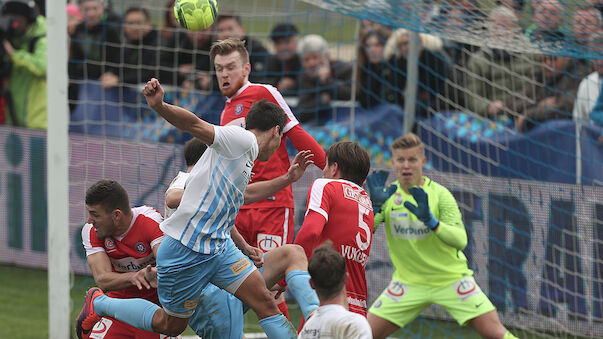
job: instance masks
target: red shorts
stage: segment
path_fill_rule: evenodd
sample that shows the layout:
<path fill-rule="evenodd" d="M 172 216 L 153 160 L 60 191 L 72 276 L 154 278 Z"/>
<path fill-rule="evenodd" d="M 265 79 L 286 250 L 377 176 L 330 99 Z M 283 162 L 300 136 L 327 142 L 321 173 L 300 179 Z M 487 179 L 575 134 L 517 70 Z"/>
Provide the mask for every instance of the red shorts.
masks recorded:
<path fill-rule="evenodd" d="M 293 208 L 279 207 L 275 208 L 240 209 L 235 222 L 238 231 L 250 245 L 261 249 L 265 252 L 288 243 L 292 243 L 294 234 L 294 212 Z"/>
<path fill-rule="evenodd" d="M 176 337 L 172 337 L 162 334 L 142 330 L 110 317 L 103 317 L 100 321 L 95 324 L 90 334 L 90 339 L 158 339 L 177 338 L 181 338 L 181 336 Z"/>

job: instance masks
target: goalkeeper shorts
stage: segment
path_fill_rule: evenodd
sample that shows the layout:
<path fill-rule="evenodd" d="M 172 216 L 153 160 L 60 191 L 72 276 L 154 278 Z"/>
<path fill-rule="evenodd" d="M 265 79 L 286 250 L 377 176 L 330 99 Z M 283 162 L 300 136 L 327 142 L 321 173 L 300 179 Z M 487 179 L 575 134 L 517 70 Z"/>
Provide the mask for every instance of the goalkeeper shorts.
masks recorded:
<path fill-rule="evenodd" d="M 468 321 L 488 312 L 495 310 L 494 306 L 478 285 L 473 277 L 465 277 L 451 284 L 450 283 L 440 286 L 408 285 L 394 278 L 371 307 L 368 312 L 387 320 L 402 328 L 413 320 L 426 308 L 433 304 L 441 305 L 460 325 L 467 325 Z"/>

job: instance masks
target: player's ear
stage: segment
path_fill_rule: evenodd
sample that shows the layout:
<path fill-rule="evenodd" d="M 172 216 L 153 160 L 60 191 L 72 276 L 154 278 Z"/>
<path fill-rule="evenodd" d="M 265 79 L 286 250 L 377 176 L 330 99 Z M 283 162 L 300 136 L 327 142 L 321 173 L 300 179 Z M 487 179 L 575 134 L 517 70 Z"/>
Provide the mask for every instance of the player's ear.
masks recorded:
<path fill-rule="evenodd" d="M 315 288 L 315 286 L 311 278 L 309 280 L 310 285 L 314 290 Z"/>
<path fill-rule="evenodd" d="M 244 69 L 244 77 L 246 77 L 250 74 L 251 70 L 251 65 L 248 61 L 246 64 L 245 62 Z"/>

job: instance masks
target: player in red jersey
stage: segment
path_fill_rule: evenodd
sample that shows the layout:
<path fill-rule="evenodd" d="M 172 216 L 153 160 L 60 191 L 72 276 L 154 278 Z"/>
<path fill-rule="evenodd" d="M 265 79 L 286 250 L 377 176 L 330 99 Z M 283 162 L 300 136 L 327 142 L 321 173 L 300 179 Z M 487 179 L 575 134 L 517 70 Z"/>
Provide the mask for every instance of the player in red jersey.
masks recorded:
<path fill-rule="evenodd" d="M 365 273 L 365 268 L 370 250 L 374 223 L 373 209 L 369 196 L 362 187 L 370 169 L 370 160 L 368 152 L 356 143 L 348 142 L 340 142 L 331 146 L 326 152 L 327 162 L 324 171 L 324 178 L 317 179 L 313 184 L 308 195 L 308 205 L 304 222 L 296 238 L 295 244 L 302 245 L 309 259 L 315 247 L 327 240 L 332 241 L 336 250 L 340 252 L 346 260 L 346 267 L 350 277 L 346 285 L 347 299 L 350 311 L 366 316 L 367 308 L 367 287 Z"/>
<path fill-rule="evenodd" d="M 250 83 L 248 79 L 251 69 L 248 52 L 240 39 L 227 39 L 215 43 L 210 50 L 210 57 L 213 61 L 220 90 L 226 98 L 225 107 L 221 114 L 221 125 L 227 125 L 236 124 L 244 127 L 247 114 L 252 104 L 262 99 L 280 106 L 286 114 L 288 119 L 283 131 L 283 135 L 280 146 L 267 162 L 255 161 L 252 178 L 250 184 L 273 179 L 287 173 L 290 166 L 289 155 L 286 148 L 287 137 L 297 150 L 310 150 L 313 155 L 314 164 L 323 170 L 325 163 L 325 152 L 317 142 L 303 129 L 280 93 L 271 85 Z M 241 207 L 235 221 L 235 225 L 238 231 L 250 246 L 259 248 L 265 252 L 288 243 L 292 243 L 294 232 L 294 206 L 293 195 L 291 185 L 266 199 Z M 286 306 L 282 297 L 279 301 L 279 307 L 284 314 L 288 316 Z"/>
<path fill-rule="evenodd" d="M 159 305 L 156 287 L 156 276 L 152 270 L 154 270 L 157 249 L 164 236 L 158 225 L 163 219 L 158 211 L 148 206 L 130 208 L 127 192 L 118 182 L 110 180 L 100 180 L 89 188 L 86 193 L 86 204 L 88 211 L 88 223 L 82 228 L 82 241 L 86 252 L 88 264 L 98 287 L 108 292 L 106 295 L 117 298 L 143 298 Z M 78 333 L 78 336 L 93 338 L 169 338 L 169 336 L 141 330 L 111 317 L 104 317 L 87 333 Z"/>

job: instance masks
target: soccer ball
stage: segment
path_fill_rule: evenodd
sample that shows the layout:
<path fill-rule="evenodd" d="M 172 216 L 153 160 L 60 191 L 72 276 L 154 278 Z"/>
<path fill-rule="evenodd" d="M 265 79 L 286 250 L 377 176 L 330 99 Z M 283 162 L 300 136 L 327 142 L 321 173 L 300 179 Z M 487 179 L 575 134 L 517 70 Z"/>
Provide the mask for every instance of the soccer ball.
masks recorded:
<path fill-rule="evenodd" d="M 204 30 L 205 29 L 213 24 L 216 17 L 218 8 L 216 0 L 176 0 L 174 6 L 174 14 L 179 24 L 183 27 L 189 30 L 196 31 Z"/>

